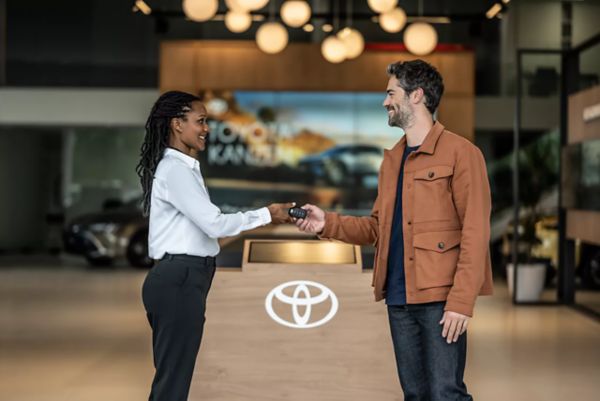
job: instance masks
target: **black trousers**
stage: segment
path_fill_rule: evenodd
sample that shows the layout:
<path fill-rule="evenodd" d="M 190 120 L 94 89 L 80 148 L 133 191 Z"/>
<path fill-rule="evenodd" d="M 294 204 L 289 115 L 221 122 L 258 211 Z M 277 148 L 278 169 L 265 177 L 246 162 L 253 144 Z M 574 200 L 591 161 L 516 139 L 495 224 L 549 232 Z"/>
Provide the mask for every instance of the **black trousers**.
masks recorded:
<path fill-rule="evenodd" d="M 142 297 L 152 331 L 152 337 L 155 374 L 149 399 L 151 401 L 183 401 L 187 400 L 196 359 L 202 338 L 205 319 L 206 300 L 215 271 L 215 260 L 186 255 L 167 255 L 152 268 L 145 279 L 142 289 Z"/>

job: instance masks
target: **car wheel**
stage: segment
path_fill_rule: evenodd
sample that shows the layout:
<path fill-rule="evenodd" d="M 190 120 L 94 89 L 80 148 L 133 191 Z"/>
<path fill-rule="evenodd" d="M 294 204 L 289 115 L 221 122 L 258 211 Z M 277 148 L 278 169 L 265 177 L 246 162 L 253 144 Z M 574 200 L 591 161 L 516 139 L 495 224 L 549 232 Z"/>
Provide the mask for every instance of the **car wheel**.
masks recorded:
<path fill-rule="evenodd" d="M 129 245 L 127 249 L 127 259 L 130 265 L 134 267 L 145 268 L 150 268 L 153 264 L 153 260 L 148 255 L 148 231 L 140 231 L 132 236 Z"/>
<path fill-rule="evenodd" d="M 591 289 L 600 289 L 600 250 L 596 250 L 595 252 L 590 253 L 588 258 L 583 261 L 583 266 L 582 277 L 584 286 Z"/>

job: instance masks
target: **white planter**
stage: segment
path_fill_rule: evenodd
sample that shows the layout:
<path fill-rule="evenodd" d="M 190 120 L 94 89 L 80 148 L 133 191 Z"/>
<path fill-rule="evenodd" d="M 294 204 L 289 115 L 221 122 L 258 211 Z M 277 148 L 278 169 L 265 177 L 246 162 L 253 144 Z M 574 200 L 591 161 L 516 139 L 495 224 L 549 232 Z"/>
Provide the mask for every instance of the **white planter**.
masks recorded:
<path fill-rule="evenodd" d="M 517 301 L 524 302 L 532 302 L 539 301 L 544 287 L 547 266 L 542 263 L 537 263 L 533 264 L 519 264 L 518 266 Z M 513 295 L 514 281 L 514 271 L 513 264 L 509 263 L 507 266 L 507 276 L 509 292 L 512 300 Z"/>

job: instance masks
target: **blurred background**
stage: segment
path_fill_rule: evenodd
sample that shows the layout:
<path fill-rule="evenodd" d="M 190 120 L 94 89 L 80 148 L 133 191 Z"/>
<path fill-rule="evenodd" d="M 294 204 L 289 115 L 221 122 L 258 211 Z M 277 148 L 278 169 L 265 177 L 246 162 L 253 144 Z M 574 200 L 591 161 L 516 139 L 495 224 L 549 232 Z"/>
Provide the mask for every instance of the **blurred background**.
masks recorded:
<path fill-rule="evenodd" d="M 437 117 L 447 128 L 473 141 L 485 155 L 493 200 L 491 251 L 499 301 L 504 312 L 553 310 L 586 319 L 582 352 L 599 357 L 600 273 L 600 1 L 500 0 L 269 0 L 92 0 L 30 1 L 0 0 L 0 327 L 0 372 L 8 372 L 25 349 L 43 353 L 49 348 L 33 332 L 48 330 L 48 319 L 59 344 L 66 330 L 97 331 L 96 322 L 134 322 L 127 349 L 146 335 L 136 287 L 153 261 L 147 257 L 147 224 L 139 205 L 141 190 L 136 170 L 147 114 L 161 92 L 180 89 L 200 96 L 209 108 L 211 131 L 207 149 L 199 159 L 213 201 L 225 212 L 253 209 L 280 201 L 310 202 L 344 214 L 369 215 L 377 190 L 377 175 L 384 149 L 392 147 L 404 133 L 388 126 L 383 103 L 387 78 L 384 68 L 393 61 L 422 58 L 439 68 L 447 87 Z M 282 231 L 263 229 L 223 240 L 219 267 L 240 268 L 245 238 L 296 238 L 300 235 L 292 228 Z M 11 399 L 45 399 L 25 385 L 10 387 L 0 373 L 0 388 L 14 395 Z M 52 349 L 70 350 L 74 359 L 87 345 L 65 340 L 64 349 L 55 342 Z M 374 248 L 362 246 L 363 270 L 371 270 Z M 597 357 L 582 375 L 597 374 L 600 368 Z M 43 372 L 57 361 L 49 356 L 45 366 L 22 373 Z M 76 311 L 81 305 L 98 309 L 99 316 Z M 142 360 L 150 370 L 149 349 L 141 347 Z M 121 338 L 122 332 L 108 331 L 101 338 Z M 124 307 L 118 316 L 109 315 L 118 304 Z M 73 399 L 87 399 L 83 389 Z M 139 394 L 128 387 L 124 394 Z M 591 395 L 599 386 L 590 384 Z M 31 376 L 19 376 L 26 384 Z"/>

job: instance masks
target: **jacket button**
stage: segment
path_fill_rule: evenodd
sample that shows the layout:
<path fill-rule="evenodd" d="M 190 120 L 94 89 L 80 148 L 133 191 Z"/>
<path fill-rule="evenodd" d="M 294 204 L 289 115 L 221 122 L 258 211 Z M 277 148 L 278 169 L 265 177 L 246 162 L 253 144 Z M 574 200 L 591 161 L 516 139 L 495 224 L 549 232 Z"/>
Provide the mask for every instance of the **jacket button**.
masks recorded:
<path fill-rule="evenodd" d="M 438 248 L 440 249 L 444 249 L 445 247 L 445 246 L 444 242 L 439 242 L 438 244 Z"/>
<path fill-rule="evenodd" d="M 435 172 L 431 171 L 428 173 L 428 176 L 429 178 L 433 178 L 435 174 L 433 173 Z"/>

